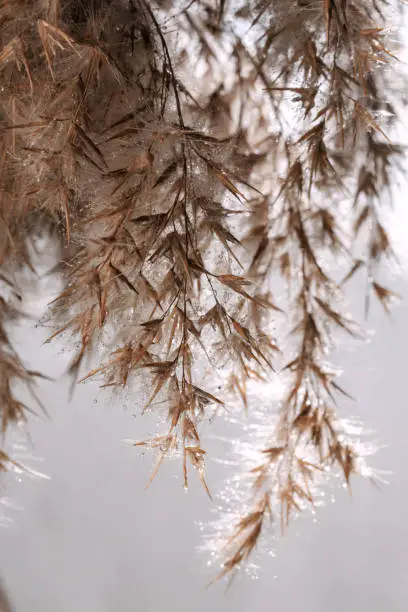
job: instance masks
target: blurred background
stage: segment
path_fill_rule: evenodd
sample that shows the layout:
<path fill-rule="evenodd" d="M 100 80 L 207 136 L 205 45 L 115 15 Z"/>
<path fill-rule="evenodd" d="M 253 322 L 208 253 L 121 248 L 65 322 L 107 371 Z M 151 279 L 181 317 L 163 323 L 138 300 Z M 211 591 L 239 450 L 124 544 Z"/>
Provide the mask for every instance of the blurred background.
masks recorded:
<path fill-rule="evenodd" d="M 375 331 L 369 343 L 355 343 L 351 349 L 343 349 L 335 360 L 345 368 L 341 382 L 359 401 L 343 403 L 343 416 L 359 416 L 384 446 L 373 458 L 374 465 L 390 472 L 381 491 L 363 479 L 354 479 L 352 497 L 339 486 L 334 504 L 329 497 L 314 519 L 308 514 L 294 523 L 286 536 L 273 544 L 277 556 L 261 555 L 257 580 L 245 574 L 237 576 L 229 590 L 224 582 L 205 589 L 217 570 L 207 566 L 208 556 L 198 550 L 203 537 L 198 525 L 212 518 L 211 503 L 192 474 L 189 492 L 184 491 L 178 462 L 165 464 L 149 489 L 144 490 L 152 468 L 152 458 L 123 443 L 124 438 L 141 439 L 156 429 L 154 419 L 135 417 L 137 398 L 131 396 L 108 400 L 92 382 L 78 386 L 70 403 L 68 399 L 68 381 L 40 382 L 38 391 L 51 417 L 31 417 L 26 433 L 9 438 L 21 460 L 50 479 L 15 474 L 7 476 L 0 531 L 0 577 L 15 612 L 100 612 L 146 610 L 154 612 L 183 612 L 268 610 L 314 612 L 406 612 L 408 608 L 408 418 L 406 398 L 408 378 L 408 289 L 407 266 L 408 242 L 405 237 L 408 219 L 403 194 L 391 219 L 403 272 L 387 281 L 404 298 L 388 319 L 377 303 L 373 303 L 368 326 Z M 71 357 L 57 344 L 42 346 L 48 331 L 31 320 L 24 322 L 15 334 L 15 342 L 25 359 L 32 367 L 58 379 Z M 221 488 L 226 466 L 209 459 L 208 481 L 212 491 Z M 34 319 L 41 314 L 45 300 L 37 298 L 38 285 L 27 302 Z M 357 283 L 352 290 L 352 301 L 362 314 L 364 287 Z M 206 441 L 210 457 L 221 457 L 224 451 L 218 440 Z M 215 429 L 222 435 L 226 426 L 219 420 Z"/>

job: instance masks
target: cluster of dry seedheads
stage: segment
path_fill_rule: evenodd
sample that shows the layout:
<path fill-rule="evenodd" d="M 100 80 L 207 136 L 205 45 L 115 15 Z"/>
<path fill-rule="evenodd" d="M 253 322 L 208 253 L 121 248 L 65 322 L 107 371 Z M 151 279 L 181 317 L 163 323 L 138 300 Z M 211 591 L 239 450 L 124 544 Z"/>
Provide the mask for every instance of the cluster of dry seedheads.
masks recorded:
<path fill-rule="evenodd" d="M 49 316 L 56 326 L 52 337 L 73 335 L 76 352 L 69 369 L 74 381 L 103 377 L 102 386 L 123 387 L 150 376 L 151 392 L 141 409 L 166 410 L 168 428 L 155 438 L 135 444 L 154 448 L 157 458 L 152 478 L 167 455 L 180 455 L 186 487 L 190 469 L 195 469 L 209 495 L 204 470 L 206 452 L 200 438 L 200 424 L 237 397 L 250 414 L 249 382 L 270 383 L 276 369 L 285 379 L 288 389 L 276 422 L 250 474 L 249 496 L 223 546 L 221 577 L 242 565 L 256 545 L 267 519 L 279 517 L 284 528 L 292 513 L 313 502 L 313 483 L 318 474 L 339 466 L 348 484 L 360 461 L 337 413 L 336 399 L 345 394 L 327 357 L 337 334 L 361 335 L 355 323 L 343 313 L 343 286 L 355 273 L 364 278 L 366 309 L 373 294 L 387 311 L 395 295 L 379 278 L 382 261 L 393 256 L 380 205 L 390 199 L 393 181 L 404 154 L 403 147 L 390 140 L 398 110 L 404 101 L 397 73 L 397 37 L 387 27 L 400 8 L 382 0 L 37 0 L 0 0 L 0 124 L 1 142 L 0 267 L 1 276 L 0 381 L 2 430 L 25 419 L 27 408 L 15 397 L 15 382 L 31 386 L 38 373 L 24 368 L 5 331 L 24 288 L 15 286 L 14 270 L 31 266 L 28 242 L 41 228 L 50 227 L 61 242 L 59 269 L 66 286 L 50 306 Z M 101 342 L 112 349 L 90 373 L 83 369 L 88 357 L 100 352 Z M 221 373 L 221 391 L 206 386 L 204 373 L 209 368 Z M 271 332 L 280 327 L 291 340 L 282 346 Z M 0 469 L 7 469 L 12 459 L 0 450 Z"/>

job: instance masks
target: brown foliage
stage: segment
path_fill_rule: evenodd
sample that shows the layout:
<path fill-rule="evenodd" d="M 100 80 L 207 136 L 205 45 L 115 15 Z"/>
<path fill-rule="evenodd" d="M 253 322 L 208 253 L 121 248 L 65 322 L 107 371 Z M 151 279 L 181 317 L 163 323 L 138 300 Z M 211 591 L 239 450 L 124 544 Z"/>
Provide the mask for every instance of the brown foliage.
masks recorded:
<path fill-rule="evenodd" d="M 288 389 L 276 427 L 252 472 L 251 498 L 227 540 L 221 577 L 245 563 L 278 503 L 282 530 L 293 513 L 314 500 L 311 487 L 317 474 L 336 464 L 347 482 L 358 467 L 354 450 L 341 427 L 335 396 L 343 392 L 326 360 L 336 334 L 360 335 L 356 324 L 343 314 L 340 297 L 345 282 L 365 268 L 368 277 L 366 306 L 372 293 L 387 310 L 395 294 L 378 281 L 380 263 L 393 254 L 380 211 L 380 201 L 390 188 L 402 147 L 391 140 L 399 92 L 390 82 L 387 65 L 394 62 L 394 50 L 387 47 L 385 1 L 310 0 L 234 2 L 118 0 L 69 1 L 13 0 L 0 3 L 0 246 L 1 284 L 16 293 L 11 277 L 14 268 L 31 266 L 26 241 L 43 225 L 50 223 L 67 249 L 65 287 L 49 310 L 56 327 L 51 337 L 72 333 L 78 346 L 69 370 L 74 379 L 104 375 L 103 386 L 126 387 L 134 377 L 150 375 L 151 393 L 141 412 L 163 398 L 169 429 L 154 439 L 136 443 L 156 450 L 158 457 L 152 479 L 166 456 L 179 452 L 186 486 L 189 466 L 195 469 L 207 492 L 200 424 L 214 410 L 222 410 L 231 392 L 251 411 L 247 390 L 249 380 L 269 380 L 281 349 L 287 356 Z M 38 373 L 26 370 L 10 344 L 4 325 L 12 313 L 2 298 L 0 337 L 0 379 L 2 431 L 25 418 L 27 409 L 13 396 L 13 379 L 28 385 Z M 271 284 L 280 276 L 289 287 L 291 297 L 285 325 L 292 338 L 289 348 L 277 345 L 269 332 L 271 321 L 283 319 L 280 306 L 271 295 Z M 115 333 L 111 354 L 89 373 L 83 372 L 83 361 L 112 329 Z M 211 368 L 227 368 L 230 376 L 221 395 L 206 387 L 201 364 L 204 358 Z M 11 460 L 0 450 L 0 469 L 5 469 Z M 305 460 L 303 449 L 310 449 L 314 461 Z M 331 276 L 329 261 L 336 262 L 336 277 Z"/>

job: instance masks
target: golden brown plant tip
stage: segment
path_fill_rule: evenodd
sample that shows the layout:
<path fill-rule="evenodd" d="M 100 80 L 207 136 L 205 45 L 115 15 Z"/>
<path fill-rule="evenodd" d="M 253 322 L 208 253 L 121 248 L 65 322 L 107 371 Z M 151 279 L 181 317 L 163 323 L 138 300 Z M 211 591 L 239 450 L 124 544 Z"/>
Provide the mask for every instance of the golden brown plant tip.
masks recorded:
<path fill-rule="evenodd" d="M 397 295 L 380 280 L 384 263 L 394 257 L 383 210 L 401 166 L 404 149 L 395 139 L 395 124 L 404 97 L 397 75 L 396 44 L 388 35 L 392 11 L 385 0 L 258 0 L 251 2 L 112 0 L 14 0 L 0 3 L 0 412 L 2 431 L 26 418 L 29 409 L 15 397 L 14 382 L 30 385 L 38 373 L 26 369 L 11 344 L 7 327 L 15 316 L 10 304 L 25 291 L 13 281 L 16 270 L 33 270 L 30 247 L 33 236 L 49 227 L 61 243 L 64 288 L 49 306 L 48 316 L 54 327 L 49 339 L 74 340 L 74 354 L 68 371 L 74 383 L 97 377 L 103 387 L 141 390 L 140 412 L 159 410 L 168 422 L 164 433 L 135 445 L 152 448 L 157 457 L 151 481 L 167 456 L 178 456 L 185 488 L 192 468 L 208 495 L 202 423 L 240 404 L 249 414 L 259 402 L 251 390 L 281 377 L 287 390 L 248 476 L 251 485 L 221 554 L 221 578 L 246 563 L 272 520 L 284 531 L 293 515 L 314 502 L 315 483 L 323 474 L 339 469 L 348 487 L 352 475 L 363 471 L 357 448 L 347 434 L 339 411 L 349 395 L 339 384 L 329 357 L 340 335 L 361 338 L 361 330 L 344 309 L 344 291 L 355 277 L 364 276 L 366 312 L 372 295 L 388 311 Z M 84 364 L 102 348 L 108 346 L 107 354 L 87 371 Z M 6 469 L 11 460 L 0 450 L 0 469 Z"/>

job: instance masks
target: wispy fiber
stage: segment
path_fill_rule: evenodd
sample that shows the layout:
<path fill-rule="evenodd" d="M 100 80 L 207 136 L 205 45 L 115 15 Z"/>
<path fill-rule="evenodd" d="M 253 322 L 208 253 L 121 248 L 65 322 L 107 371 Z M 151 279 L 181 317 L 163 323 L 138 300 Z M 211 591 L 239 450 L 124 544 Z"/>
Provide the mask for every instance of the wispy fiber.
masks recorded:
<path fill-rule="evenodd" d="M 395 120 L 403 100 L 396 64 L 397 45 L 387 28 L 392 13 L 386 0 L 265 0 L 245 2 L 226 0 L 92 0 L 0 0 L 0 280 L 6 294 L 18 298 L 12 270 L 31 266 L 27 244 L 38 228 L 51 226 L 64 248 L 64 289 L 49 307 L 55 336 L 74 337 L 75 353 L 69 371 L 74 381 L 103 376 L 103 386 L 127 388 L 132 379 L 149 376 L 151 392 L 141 411 L 152 408 L 166 411 L 167 429 L 155 438 L 134 444 L 154 449 L 157 456 L 152 479 L 168 455 L 180 455 L 185 486 L 194 470 L 211 498 L 205 475 L 205 453 L 200 424 L 236 398 L 250 412 L 249 381 L 268 382 L 278 368 L 288 385 L 278 418 L 251 473 L 250 497 L 225 540 L 220 577 L 230 573 L 247 561 L 270 517 L 285 529 L 292 514 L 313 501 L 313 483 L 318 473 L 339 467 L 348 485 L 353 474 L 361 471 L 357 452 L 343 426 L 337 408 L 348 393 L 340 387 L 328 356 L 338 334 L 360 337 L 358 326 L 343 312 L 343 288 L 353 275 L 365 276 L 363 287 L 367 313 L 373 296 L 388 310 L 396 295 L 380 279 L 381 264 L 394 256 L 380 207 L 390 194 L 404 151 L 394 139 Z M 11 345 L 4 327 L 13 314 L 6 299 L 0 298 L 0 410 L 2 430 L 26 418 L 27 409 L 14 395 L 15 380 L 30 386 L 38 373 L 26 370 Z M 90 372 L 84 371 L 85 360 L 109 337 L 112 352 Z M 216 369 L 224 382 L 220 392 L 208 386 L 202 363 Z M 284 328 L 291 342 L 282 345 L 270 332 L 276 324 Z M 7 469 L 11 460 L 0 450 L 0 469 Z M 289 301 L 274 294 L 284 285 Z"/>

